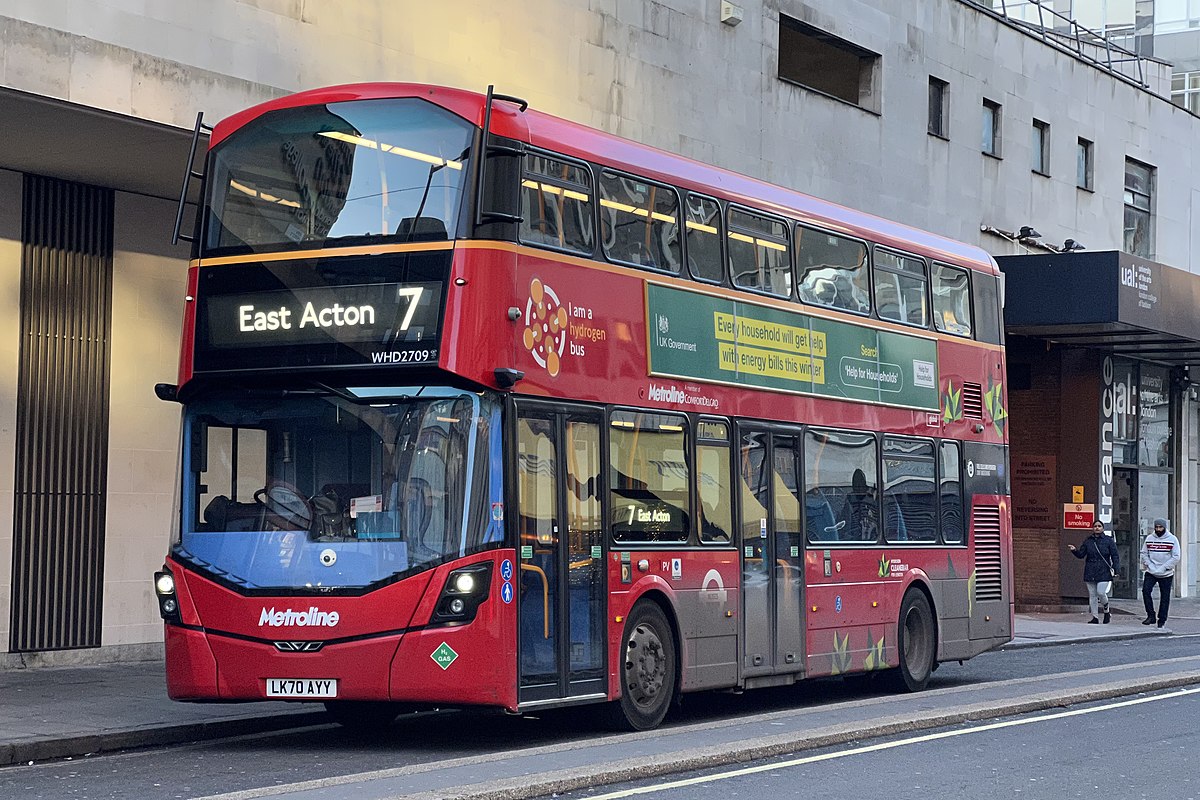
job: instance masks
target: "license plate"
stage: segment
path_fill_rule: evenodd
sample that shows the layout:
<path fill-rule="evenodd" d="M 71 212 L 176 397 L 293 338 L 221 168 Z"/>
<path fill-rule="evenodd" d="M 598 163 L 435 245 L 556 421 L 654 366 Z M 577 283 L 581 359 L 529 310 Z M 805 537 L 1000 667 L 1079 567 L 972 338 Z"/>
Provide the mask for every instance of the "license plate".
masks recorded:
<path fill-rule="evenodd" d="M 337 679 L 288 679 L 272 678 L 267 680 L 266 696 L 276 698 L 337 698 Z"/>

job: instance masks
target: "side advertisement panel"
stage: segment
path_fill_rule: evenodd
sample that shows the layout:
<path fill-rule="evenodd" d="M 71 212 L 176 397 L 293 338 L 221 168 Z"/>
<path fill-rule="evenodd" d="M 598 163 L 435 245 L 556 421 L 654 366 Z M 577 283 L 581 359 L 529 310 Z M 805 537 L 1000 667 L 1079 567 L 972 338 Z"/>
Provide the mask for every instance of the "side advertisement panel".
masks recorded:
<path fill-rule="evenodd" d="M 648 283 L 647 288 L 649 370 L 651 374 L 908 407 L 933 411 L 939 409 L 937 350 L 935 340 L 867 327 Z"/>

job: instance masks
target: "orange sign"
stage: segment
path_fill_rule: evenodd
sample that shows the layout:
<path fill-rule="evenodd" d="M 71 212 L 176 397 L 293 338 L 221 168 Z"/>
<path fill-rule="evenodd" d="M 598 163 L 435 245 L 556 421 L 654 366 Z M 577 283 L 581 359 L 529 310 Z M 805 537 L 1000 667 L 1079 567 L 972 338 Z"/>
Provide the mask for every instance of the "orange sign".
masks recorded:
<path fill-rule="evenodd" d="M 1094 504 L 1086 503 L 1063 504 L 1063 529 L 1090 529 L 1094 521 Z"/>

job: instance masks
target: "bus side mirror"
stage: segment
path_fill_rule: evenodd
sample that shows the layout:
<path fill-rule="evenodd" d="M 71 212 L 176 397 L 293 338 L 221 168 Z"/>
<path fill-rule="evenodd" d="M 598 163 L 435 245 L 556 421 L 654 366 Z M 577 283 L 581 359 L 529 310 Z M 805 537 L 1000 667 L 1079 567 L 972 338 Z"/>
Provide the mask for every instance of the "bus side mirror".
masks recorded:
<path fill-rule="evenodd" d="M 168 402 L 178 402 L 178 387 L 174 384 L 160 383 L 155 385 L 154 390 L 157 397 L 161 400 Z"/>

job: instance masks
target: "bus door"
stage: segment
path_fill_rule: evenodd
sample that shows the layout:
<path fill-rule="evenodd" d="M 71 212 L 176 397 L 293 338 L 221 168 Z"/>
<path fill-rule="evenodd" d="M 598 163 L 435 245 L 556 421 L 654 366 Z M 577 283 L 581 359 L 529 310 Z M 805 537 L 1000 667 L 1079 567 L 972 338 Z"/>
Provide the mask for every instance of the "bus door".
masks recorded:
<path fill-rule="evenodd" d="M 804 548 L 801 524 L 802 473 L 799 468 L 799 435 L 788 431 L 741 428 L 739 441 L 740 527 L 743 574 L 743 673 L 745 677 L 803 671 L 803 582 Z"/>
<path fill-rule="evenodd" d="M 604 621 L 606 617 L 605 571 L 602 514 L 601 412 L 590 409 L 566 410 L 531 404 L 519 404 L 516 417 L 516 483 L 518 518 L 519 703 L 523 706 L 567 698 L 606 694 Z"/>

